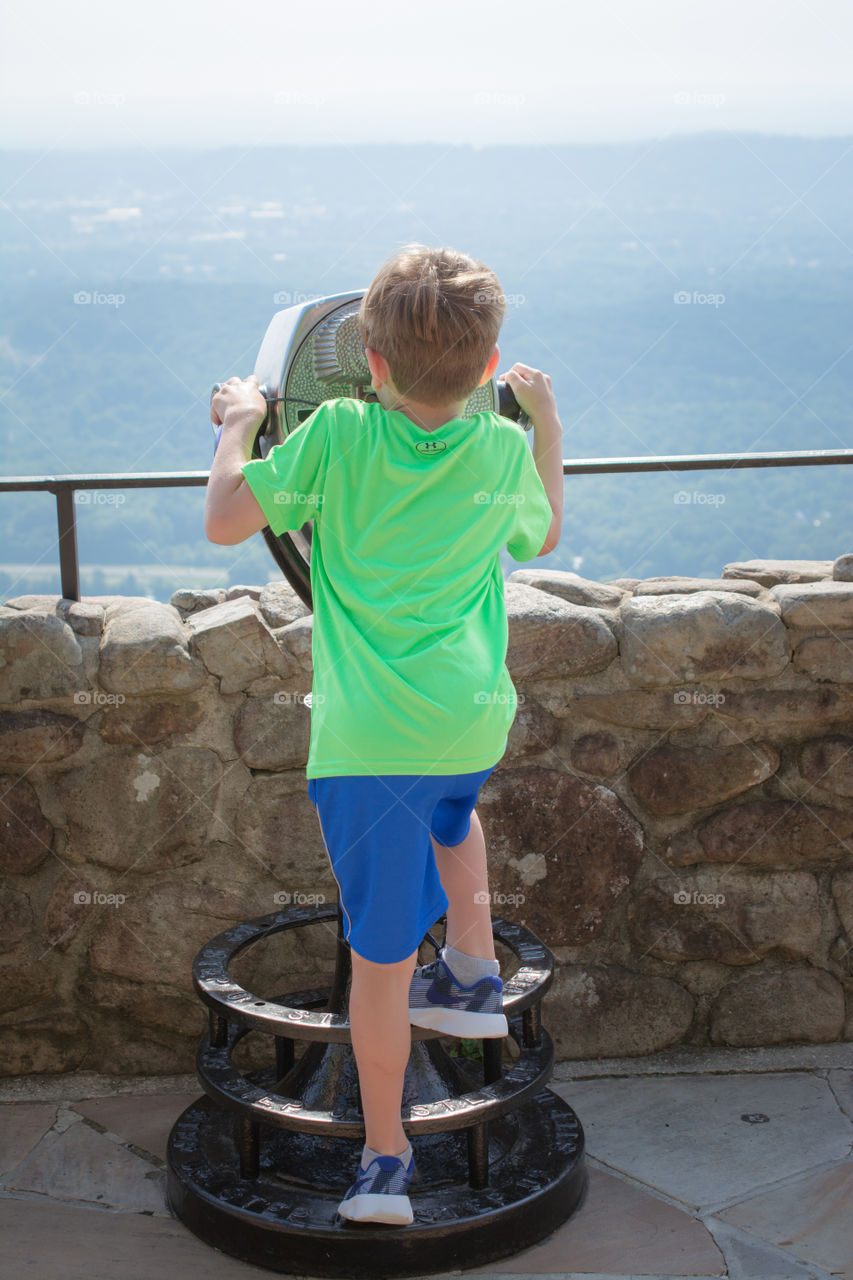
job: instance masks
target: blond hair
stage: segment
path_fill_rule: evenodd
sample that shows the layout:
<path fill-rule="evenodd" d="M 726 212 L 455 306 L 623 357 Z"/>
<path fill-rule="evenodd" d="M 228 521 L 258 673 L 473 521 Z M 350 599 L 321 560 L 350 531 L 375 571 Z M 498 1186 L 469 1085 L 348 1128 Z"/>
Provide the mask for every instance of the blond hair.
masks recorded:
<path fill-rule="evenodd" d="M 449 247 L 434 248 L 418 243 L 409 243 L 390 256 L 381 266 L 363 298 L 358 315 L 359 330 L 364 346 L 373 348 L 385 357 L 396 389 L 420 403 L 439 405 L 468 398 L 475 391 L 494 349 L 505 313 L 505 300 L 498 278 L 485 264 Z"/>

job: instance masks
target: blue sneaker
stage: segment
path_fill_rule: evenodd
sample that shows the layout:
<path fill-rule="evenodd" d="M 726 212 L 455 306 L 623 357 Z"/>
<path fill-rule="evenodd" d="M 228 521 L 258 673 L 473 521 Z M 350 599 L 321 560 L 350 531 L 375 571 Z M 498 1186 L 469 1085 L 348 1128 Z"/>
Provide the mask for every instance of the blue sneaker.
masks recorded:
<path fill-rule="evenodd" d="M 503 983 L 499 976 L 485 976 L 470 986 L 464 986 L 458 982 L 444 960 L 441 950 L 435 960 L 416 968 L 410 985 L 409 1008 L 411 1024 L 440 1031 L 463 1038 L 496 1038 L 508 1035 L 507 1020 L 503 1012 Z"/>
<path fill-rule="evenodd" d="M 359 1166 L 358 1176 L 339 1205 L 338 1212 L 345 1219 L 355 1222 L 384 1223 L 394 1225 L 410 1225 L 413 1221 L 413 1214 L 407 1191 L 415 1170 L 413 1153 L 407 1168 L 398 1156 L 381 1155 L 372 1159 L 366 1171 Z"/>

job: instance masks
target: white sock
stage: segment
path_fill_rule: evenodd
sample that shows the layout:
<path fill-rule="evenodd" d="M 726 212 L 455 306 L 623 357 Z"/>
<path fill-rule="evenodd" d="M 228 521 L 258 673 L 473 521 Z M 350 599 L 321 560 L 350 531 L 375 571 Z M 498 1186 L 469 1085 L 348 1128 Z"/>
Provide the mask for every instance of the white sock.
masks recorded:
<path fill-rule="evenodd" d="M 360 1163 L 362 1169 L 366 1171 L 371 1161 L 381 1155 L 387 1153 L 381 1153 L 372 1149 L 365 1144 L 363 1150 Z M 401 1153 L 394 1153 L 403 1163 L 407 1168 L 412 1154 L 411 1145 L 407 1142 L 406 1149 Z"/>
<path fill-rule="evenodd" d="M 485 976 L 493 975 L 499 977 L 500 969 L 498 960 L 472 956 L 445 944 L 441 951 L 442 956 L 456 979 L 464 986 L 470 986 Z"/>

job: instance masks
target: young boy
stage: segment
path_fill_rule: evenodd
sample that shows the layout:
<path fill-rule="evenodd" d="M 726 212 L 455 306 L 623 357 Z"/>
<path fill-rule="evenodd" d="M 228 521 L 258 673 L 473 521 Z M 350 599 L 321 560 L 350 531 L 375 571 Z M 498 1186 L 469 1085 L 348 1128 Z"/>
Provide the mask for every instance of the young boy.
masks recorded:
<path fill-rule="evenodd" d="M 212 421 L 225 424 L 207 485 L 204 527 L 210 541 L 232 546 L 268 525 L 277 536 L 312 519 L 311 577 L 314 612 L 311 729 L 306 778 L 339 892 L 353 962 L 349 1014 L 367 1138 L 356 1179 L 338 1209 L 348 1221 L 408 1224 L 414 1220 L 407 1192 L 415 1162 L 401 1122 L 402 1092 L 413 1024 L 477 1039 L 507 1033 L 492 932 L 485 845 L 475 805 L 480 787 L 502 758 L 516 710 L 515 690 L 505 665 L 507 627 L 499 549 L 521 562 L 552 551 L 560 538 L 563 493 L 561 428 L 549 376 L 519 363 L 502 375 L 533 424 L 533 457 L 520 426 L 493 412 L 460 417 L 472 392 L 495 374 L 505 302 L 498 279 L 486 265 L 452 249 L 410 244 L 384 262 L 362 301 L 358 320 L 377 400 L 341 398 L 323 403 L 264 459 L 251 460 L 252 444 L 266 408 L 255 378 L 230 378 L 211 403 Z M 437 960 L 415 972 L 418 946 L 426 932 L 446 910 L 445 944 Z"/>

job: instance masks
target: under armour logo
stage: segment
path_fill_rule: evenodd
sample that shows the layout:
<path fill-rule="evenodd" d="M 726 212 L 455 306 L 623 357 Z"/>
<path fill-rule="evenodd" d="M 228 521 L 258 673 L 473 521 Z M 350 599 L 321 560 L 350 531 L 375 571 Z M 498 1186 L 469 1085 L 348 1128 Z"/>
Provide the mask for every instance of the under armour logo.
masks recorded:
<path fill-rule="evenodd" d="M 436 441 L 422 441 L 416 444 L 417 451 L 423 454 L 436 454 L 446 449 L 446 442 L 438 440 Z"/>

